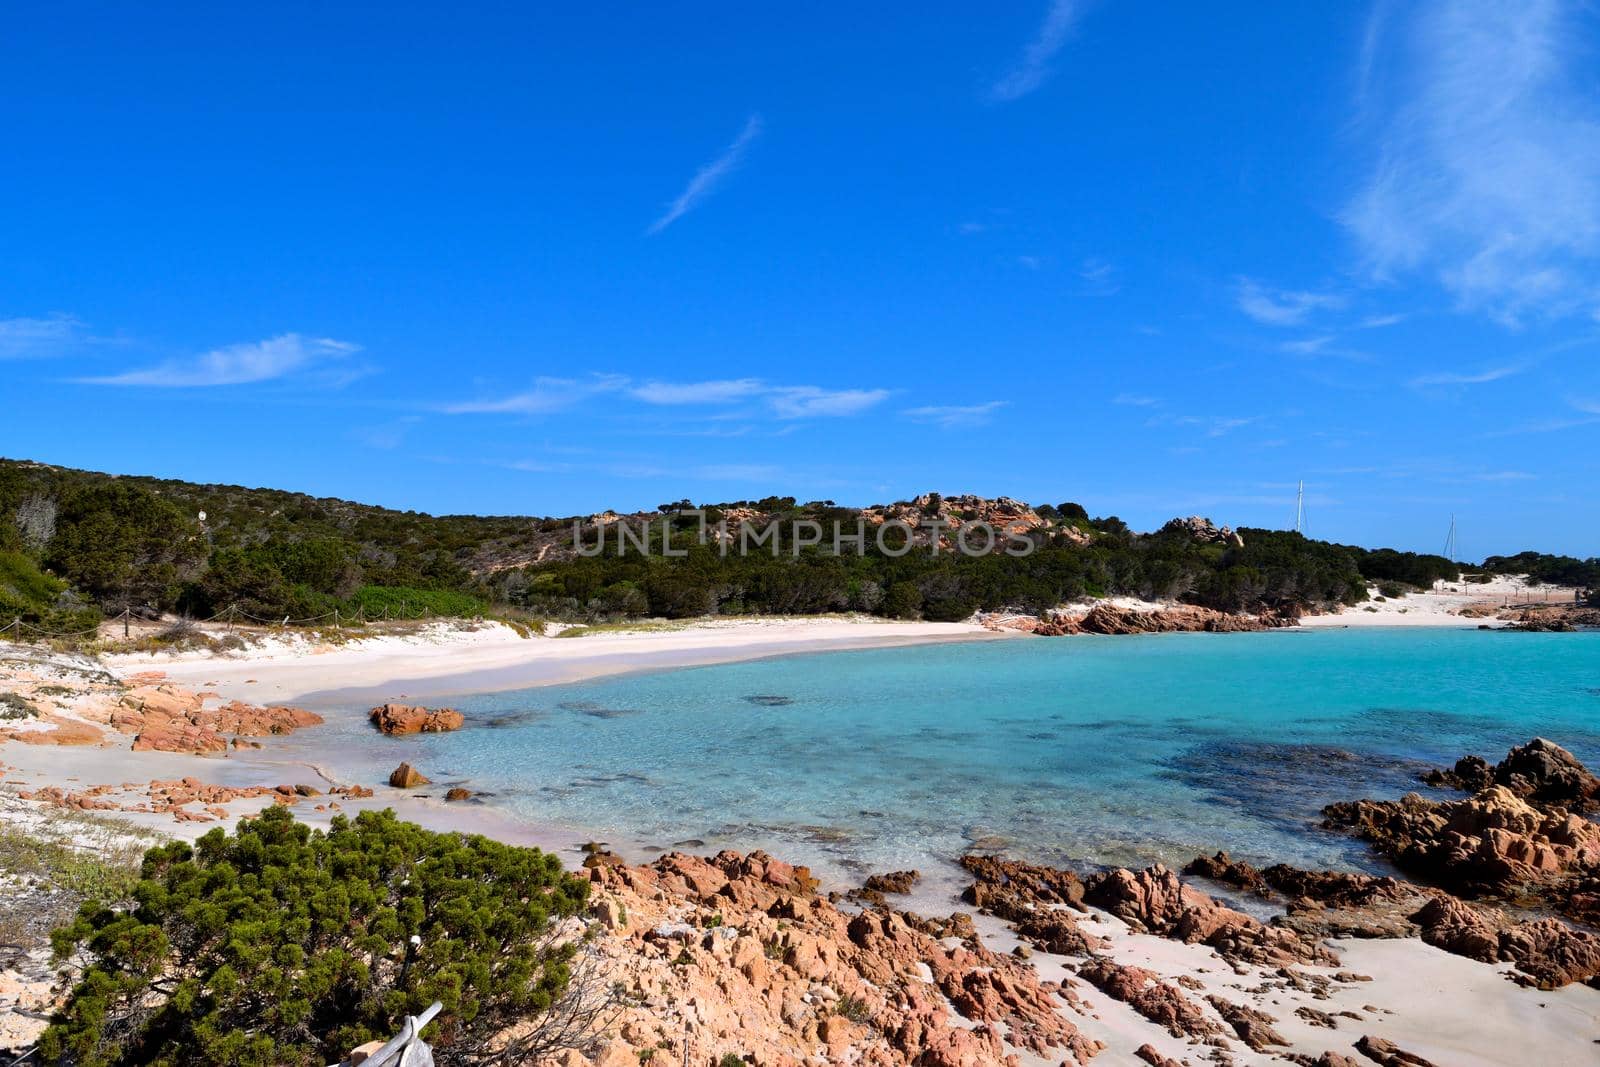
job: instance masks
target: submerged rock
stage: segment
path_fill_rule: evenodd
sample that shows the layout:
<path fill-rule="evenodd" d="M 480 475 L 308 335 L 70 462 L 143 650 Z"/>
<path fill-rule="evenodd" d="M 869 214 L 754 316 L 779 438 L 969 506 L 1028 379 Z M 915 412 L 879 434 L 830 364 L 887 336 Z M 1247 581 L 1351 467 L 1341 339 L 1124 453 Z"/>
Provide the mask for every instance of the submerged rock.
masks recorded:
<path fill-rule="evenodd" d="M 907 894 L 922 876 L 917 869 L 870 875 L 865 881 L 864 888 L 871 891 L 889 894 Z"/>

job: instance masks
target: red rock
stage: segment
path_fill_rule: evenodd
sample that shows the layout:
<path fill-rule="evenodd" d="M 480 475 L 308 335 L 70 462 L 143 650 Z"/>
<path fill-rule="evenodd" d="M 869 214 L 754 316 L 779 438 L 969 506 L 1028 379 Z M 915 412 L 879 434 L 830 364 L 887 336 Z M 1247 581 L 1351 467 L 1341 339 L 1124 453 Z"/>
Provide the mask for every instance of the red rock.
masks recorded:
<path fill-rule="evenodd" d="M 1173 1035 L 1203 1039 L 1223 1036 L 1220 1027 L 1193 1001 L 1187 997 L 1175 986 L 1160 980 L 1158 975 L 1143 968 L 1118 964 L 1109 958 L 1095 957 L 1079 968 L 1078 975 L 1115 999 L 1126 1003 L 1144 1017 L 1164 1027 Z"/>
<path fill-rule="evenodd" d="M 430 780 L 424 776 L 407 762 L 402 762 L 389 777 L 389 784 L 396 788 L 408 789 L 430 784 Z"/>
<path fill-rule="evenodd" d="M 1086 899 L 1137 928 L 1190 943 L 1205 943 L 1230 960 L 1264 964 L 1304 963 L 1334 965 L 1338 960 L 1327 948 L 1288 929 L 1268 926 L 1185 885 L 1172 870 L 1159 864 L 1139 872 L 1117 869 L 1094 876 L 1086 884 Z"/>
<path fill-rule="evenodd" d="M 1354 1047 L 1363 1055 L 1384 1067 L 1435 1067 L 1430 1061 L 1401 1049 L 1392 1042 L 1385 1039 L 1368 1035 L 1359 1039 Z"/>
<path fill-rule="evenodd" d="M 431 709 L 417 706 L 389 703 L 371 709 L 369 719 L 384 735 L 399 736 L 417 733 L 447 732 L 459 729 L 464 725 L 464 716 L 453 708 Z"/>

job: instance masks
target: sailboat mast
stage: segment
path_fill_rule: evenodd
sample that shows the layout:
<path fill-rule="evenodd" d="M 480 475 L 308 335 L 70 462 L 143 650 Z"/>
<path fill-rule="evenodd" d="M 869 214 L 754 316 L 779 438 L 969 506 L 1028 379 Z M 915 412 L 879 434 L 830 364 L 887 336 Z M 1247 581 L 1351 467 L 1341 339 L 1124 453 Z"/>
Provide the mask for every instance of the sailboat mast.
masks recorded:
<path fill-rule="evenodd" d="M 1298 484 L 1296 512 L 1296 520 L 1295 529 L 1297 533 L 1304 534 L 1304 483 L 1302 479 Z"/>

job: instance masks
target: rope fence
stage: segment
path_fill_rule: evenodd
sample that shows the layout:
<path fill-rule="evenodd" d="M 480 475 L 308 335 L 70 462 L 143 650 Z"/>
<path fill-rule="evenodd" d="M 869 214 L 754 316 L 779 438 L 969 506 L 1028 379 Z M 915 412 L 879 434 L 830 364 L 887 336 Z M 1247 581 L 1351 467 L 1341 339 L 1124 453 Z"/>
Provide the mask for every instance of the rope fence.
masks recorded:
<path fill-rule="evenodd" d="M 370 622 L 391 621 L 424 621 L 455 616 L 438 616 L 425 605 L 413 606 L 410 601 L 402 600 L 398 609 L 386 604 L 380 612 L 369 614 L 364 604 L 351 616 L 339 608 L 316 615 L 302 618 L 289 616 L 266 618 L 244 611 L 237 603 L 231 604 L 207 618 L 193 621 L 202 623 L 223 622 L 230 632 L 241 621 L 271 628 L 283 628 L 305 626 L 330 620 L 336 629 L 346 625 L 363 626 Z M 96 626 L 79 630 L 57 631 L 23 620 L 19 615 L 0 627 L 0 638 L 16 641 L 44 639 L 74 639 L 99 635 L 103 626 L 109 623 L 123 622 L 123 638 L 131 637 L 132 608 L 125 608 L 122 612 L 108 618 Z M 187 619 L 167 625 L 179 625 Z"/>

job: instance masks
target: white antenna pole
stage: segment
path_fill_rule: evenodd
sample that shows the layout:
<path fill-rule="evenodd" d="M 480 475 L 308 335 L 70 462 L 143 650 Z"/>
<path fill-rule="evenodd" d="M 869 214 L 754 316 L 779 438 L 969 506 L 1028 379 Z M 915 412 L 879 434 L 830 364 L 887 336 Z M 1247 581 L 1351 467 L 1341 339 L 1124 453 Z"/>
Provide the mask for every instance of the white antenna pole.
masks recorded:
<path fill-rule="evenodd" d="M 1304 534 L 1304 483 L 1302 479 L 1298 484 L 1296 512 L 1296 523 L 1295 528 L 1297 533 Z"/>

